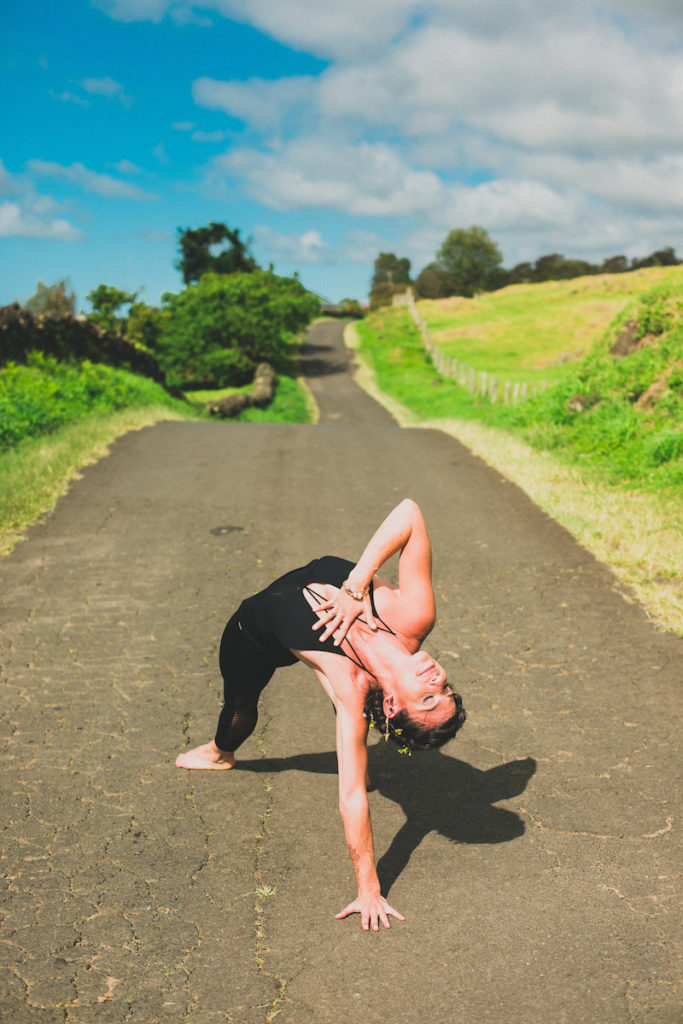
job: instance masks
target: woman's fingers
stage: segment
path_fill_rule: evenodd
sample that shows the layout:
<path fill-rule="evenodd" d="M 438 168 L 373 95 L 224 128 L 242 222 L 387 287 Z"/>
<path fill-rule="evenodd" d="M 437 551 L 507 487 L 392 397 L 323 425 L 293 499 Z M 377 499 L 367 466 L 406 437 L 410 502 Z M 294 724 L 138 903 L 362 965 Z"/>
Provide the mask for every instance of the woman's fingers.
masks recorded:
<path fill-rule="evenodd" d="M 400 921 L 404 921 L 405 917 L 392 907 L 385 901 L 386 913 L 393 916 Z"/>
<path fill-rule="evenodd" d="M 368 593 L 361 602 L 357 601 L 345 592 L 341 591 L 335 596 L 316 607 L 317 621 L 313 624 L 312 630 L 320 632 L 319 640 L 324 643 L 330 636 L 335 635 L 335 643 L 338 647 L 346 636 L 353 622 L 362 615 L 365 623 L 375 632 L 378 627 L 373 615 L 372 606 Z"/>
<path fill-rule="evenodd" d="M 335 915 L 335 919 L 342 919 L 347 917 L 354 913 L 359 912 L 359 909 L 356 905 L 356 901 L 354 901 L 337 914 Z"/>
<path fill-rule="evenodd" d="M 405 917 L 388 904 L 384 898 L 380 896 L 368 899 L 360 897 L 351 903 L 336 915 L 336 919 L 341 919 L 356 913 L 360 913 L 362 930 L 378 931 L 380 922 L 386 928 L 390 928 L 389 915 L 394 916 L 397 920 L 404 921 Z"/>

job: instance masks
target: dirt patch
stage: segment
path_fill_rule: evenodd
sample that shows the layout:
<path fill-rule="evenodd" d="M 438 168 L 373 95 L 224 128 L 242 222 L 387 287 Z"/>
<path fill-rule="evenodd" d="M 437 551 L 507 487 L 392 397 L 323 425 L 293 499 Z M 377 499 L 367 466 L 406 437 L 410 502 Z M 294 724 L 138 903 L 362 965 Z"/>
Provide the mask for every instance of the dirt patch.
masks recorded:
<path fill-rule="evenodd" d="M 635 408 L 642 411 L 647 411 L 653 409 L 662 398 L 671 393 L 668 384 L 670 377 L 674 370 L 678 370 L 683 366 L 683 362 L 679 361 L 670 367 L 643 392 L 635 403 Z"/>
<path fill-rule="evenodd" d="M 634 319 L 625 323 L 621 333 L 610 350 L 610 354 L 616 357 L 625 357 L 646 346 L 656 343 L 658 337 L 653 334 L 646 334 L 638 338 L 638 331 L 640 326 L 638 320 Z"/>

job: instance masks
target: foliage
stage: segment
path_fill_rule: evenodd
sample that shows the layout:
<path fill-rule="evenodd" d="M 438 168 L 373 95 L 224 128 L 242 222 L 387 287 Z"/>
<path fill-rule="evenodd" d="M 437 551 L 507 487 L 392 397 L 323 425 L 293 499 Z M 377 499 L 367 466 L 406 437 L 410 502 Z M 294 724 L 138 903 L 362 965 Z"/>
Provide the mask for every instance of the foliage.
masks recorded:
<path fill-rule="evenodd" d="M 39 352 L 28 353 L 25 365 L 10 364 L 0 371 L 0 448 L 6 448 L 28 438 L 51 432 L 68 423 L 96 414 L 142 405 L 177 405 L 159 384 L 130 372 L 86 361 L 77 365 L 62 363 Z"/>
<path fill-rule="evenodd" d="M 343 314 L 351 317 L 362 318 L 364 315 L 364 311 L 357 299 L 345 298 L 338 304 Z"/>
<path fill-rule="evenodd" d="M 612 322 L 634 299 L 657 284 L 669 281 L 683 291 L 683 267 L 645 269 L 625 275 L 593 275 L 568 281 L 513 286 L 480 295 L 473 299 L 457 298 L 422 301 L 419 308 L 435 342 L 444 353 L 477 370 L 484 370 L 504 380 L 533 383 L 552 382 L 566 375 L 591 348 Z"/>
<path fill-rule="evenodd" d="M 126 318 L 116 316 L 117 312 L 121 306 L 134 303 L 138 293 L 127 292 L 106 284 L 101 284 L 95 289 L 91 290 L 86 297 L 93 307 L 93 311 L 88 315 L 87 319 L 98 326 L 103 331 L 123 337 L 126 333 Z"/>
<path fill-rule="evenodd" d="M 257 269 L 257 265 L 250 252 L 246 243 L 241 240 L 239 229 L 231 229 L 223 223 L 211 222 L 208 226 L 195 229 L 178 229 L 178 242 L 180 249 L 180 257 L 176 265 L 181 274 L 186 285 L 197 283 L 204 274 L 209 273 L 220 274 L 249 273 Z M 226 244 L 224 248 L 215 251 L 216 247 Z"/>
<path fill-rule="evenodd" d="M 399 258 L 393 253 L 387 253 L 381 252 L 374 262 L 374 271 L 371 283 L 370 300 L 370 308 L 377 308 L 383 305 L 390 304 L 394 294 L 405 291 L 407 286 L 411 285 L 410 270 L 411 264 L 408 258 Z"/>
<path fill-rule="evenodd" d="M 36 292 L 24 304 L 24 308 L 34 315 L 42 315 L 47 314 L 64 315 L 74 312 L 76 297 L 73 291 L 67 292 L 68 280 L 63 279 L 48 287 L 41 281 L 37 281 Z"/>
<path fill-rule="evenodd" d="M 415 283 L 416 291 L 421 298 L 438 298 L 445 297 L 451 294 L 449 276 L 438 264 L 433 262 L 427 265 L 420 273 Z"/>
<path fill-rule="evenodd" d="M 499 249 L 482 227 L 472 227 L 467 231 L 459 230 L 450 232 L 433 261 L 423 268 L 415 282 L 416 291 L 421 298 L 436 299 L 456 295 L 468 296 L 505 287 L 514 284 L 525 284 L 567 280 L 589 275 L 620 274 L 656 267 L 673 267 L 681 264 L 673 247 L 665 247 L 643 258 L 628 259 L 624 254 L 605 258 L 601 264 L 592 264 L 586 260 L 574 258 L 568 259 L 560 253 L 552 253 L 541 256 L 534 262 L 522 262 L 509 269 L 503 268 Z M 376 269 L 379 259 L 393 254 L 381 254 L 375 262 Z M 374 302 L 373 308 L 386 303 Z"/>
<path fill-rule="evenodd" d="M 10 362 L 24 363 L 31 352 L 40 352 L 64 361 L 85 360 L 126 368 L 163 383 L 164 375 L 155 358 L 117 335 L 104 333 L 94 323 L 68 315 L 64 316 L 48 315 L 38 318 L 15 304 L 7 307 L 0 307 L 0 367 Z"/>
<path fill-rule="evenodd" d="M 318 300 L 295 278 L 282 278 L 270 271 L 256 270 L 250 273 L 235 273 L 230 275 L 204 274 L 196 285 L 192 285 L 179 294 L 165 294 L 162 299 L 166 319 L 157 347 L 158 357 L 171 382 L 187 387 L 219 387 L 246 383 L 258 362 L 267 360 L 279 369 L 287 359 L 289 337 L 304 327 L 318 313 Z"/>
<path fill-rule="evenodd" d="M 383 306 L 391 305 L 394 295 L 406 292 L 406 285 L 399 285 L 387 282 L 376 285 L 372 290 L 370 296 L 370 310 L 380 309 Z"/>
<path fill-rule="evenodd" d="M 163 332 L 165 317 L 161 310 L 156 307 L 150 306 L 143 302 L 134 302 L 131 306 L 126 327 L 126 339 L 136 346 L 140 346 L 149 351 L 154 351 L 158 346 L 160 337 Z"/>
<path fill-rule="evenodd" d="M 451 231 L 442 244 L 436 256 L 436 265 L 443 275 L 448 287 L 448 294 L 468 296 L 496 287 L 500 280 L 499 269 L 502 263 L 502 256 L 496 244 L 489 236 L 486 230 L 479 226 L 473 226 L 466 230 L 460 229 Z"/>
<path fill-rule="evenodd" d="M 411 261 L 406 258 L 399 258 L 393 253 L 382 253 L 374 260 L 374 272 L 371 284 L 372 289 L 377 285 L 385 283 L 410 285 L 411 281 L 410 275 Z"/>
<path fill-rule="evenodd" d="M 310 423 L 312 418 L 310 402 L 303 386 L 297 379 L 287 375 L 279 375 L 278 384 L 273 401 L 267 408 L 250 407 L 244 410 L 237 418 L 239 422 L 267 422 Z"/>
<path fill-rule="evenodd" d="M 565 461 L 578 463 L 607 483 L 627 482 L 645 489 L 678 491 L 683 483 L 683 305 L 679 273 L 636 298 L 623 309 L 584 359 L 566 366 L 556 383 L 544 392 L 514 406 L 493 405 L 436 374 L 407 311 L 399 307 L 371 315 L 357 327 L 366 353 L 373 362 L 380 386 L 424 419 L 454 417 L 479 420 L 514 432 L 539 450 L 551 451 Z M 650 340 L 622 358 L 610 354 L 625 323 L 635 320 L 651 328 L 646 336 Z M 525 339 L 523 331 L 509 340 L 522 359 Z M 581 395 L 586 402 L 571 401 Z"/>

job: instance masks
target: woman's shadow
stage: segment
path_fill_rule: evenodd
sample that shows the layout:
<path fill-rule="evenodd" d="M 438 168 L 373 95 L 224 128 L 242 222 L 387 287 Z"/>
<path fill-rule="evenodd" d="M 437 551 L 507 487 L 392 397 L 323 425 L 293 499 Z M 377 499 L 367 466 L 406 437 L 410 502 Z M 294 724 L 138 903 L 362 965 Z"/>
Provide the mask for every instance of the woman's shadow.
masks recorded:
<path fill-rule="evenodd" d="M 537 767 L 534 758 L 521 759 L 483 771 L 455 758 L 445 755 L 438 749 L 415 754 L 411 757 L 399 757 L 393 746 L 377 743 L 368 747 L 368 763 L 372 788 L 401 807 L 407 819 L 377 864 L 382 891 L 386 896 L 425 836 L 434 831 L 453 842 L 480 844 L 507 842 L 521 836 L 526 831 L 522 819 L 514 812 L 493 806 L 496 802 L 517 796 L 522 793 Z M 327 774 L 337 774 L 336 752 L 325 752 L 238 762 L 236 768 L 257 772 L 274 773 L 291 770 Z"/>

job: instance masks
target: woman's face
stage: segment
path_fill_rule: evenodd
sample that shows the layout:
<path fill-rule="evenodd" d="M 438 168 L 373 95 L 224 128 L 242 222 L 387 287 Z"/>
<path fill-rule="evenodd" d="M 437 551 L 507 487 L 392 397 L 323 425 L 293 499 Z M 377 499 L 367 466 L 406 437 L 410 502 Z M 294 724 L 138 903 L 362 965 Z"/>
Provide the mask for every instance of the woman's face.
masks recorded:
<path fill-rule="evenodd" d="M 448 685 L 445 669 L 425 651 L 419 651 L 409 657 L 406 666 L 396 679 L 394 689 L 398 707 L 407 711 L 410 717 L 428 727 L 436 726 L 452 717 L 455 707 L 453 691 Z"/>

